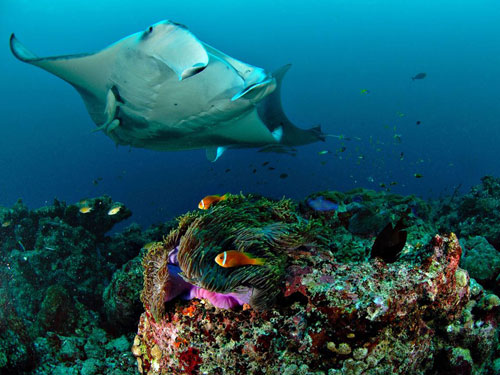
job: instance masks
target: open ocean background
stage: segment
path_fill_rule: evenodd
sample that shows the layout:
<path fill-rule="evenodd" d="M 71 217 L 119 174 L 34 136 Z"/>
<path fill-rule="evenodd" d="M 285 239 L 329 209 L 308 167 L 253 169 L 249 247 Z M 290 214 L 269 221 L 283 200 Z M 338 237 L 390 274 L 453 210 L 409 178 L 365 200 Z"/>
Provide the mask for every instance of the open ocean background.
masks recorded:
<path fill-rule="evenodd" d="M 500 2 L 496 0 L 403 1 L 399 0 L 260 1 L 246 2 L 224 1 L 121 1 L 1 0 L 0 5 L 0 206 L 10 206 L 20 197 L 32 209 L 52 202 L 54 197 L 72 203 L 83 198 L 107 194 L 129 207 L 134 213 L 130 220 L 146 226 L 195 208 L 204 195 L 230 192 L 259 193 L 267 196 L 300 198 L 319 190 L 346 190 L 357 187 L 380 189 L 383 183 L 395 193 L 432 197 L 451 193 L 458 185 L 463 194 L 485 174 L 500 176 Z M 282 99 L 286 113 L 295 124 L 304 128 L 320 124 L 324 132 L 352 137 L 351 142 L 334 139 L 299 148 L 297 156 L 261 153 L 254 150 L 229 150 L 214 164 L 206 160 L 204 150 L 177 152 L 159 152 L 115 146 L 113 141 L 101 133 L 90 133 L 95 128 L 77 92 L 62 80 L 40 69 L 17 61 L 9 51 L 8 40 L 12 31 L 31 50 L 41 56 L 97 51 L 162 19 L 169 19 L 186 25 L 201 40 L 240 60 L 272 71 L 287 63 L 294 64 L 284 80 Z M 428 73 L 425 79 L 412 81 L 411 77 L 420 72 Z M 320 156 L 323 149 L 331 152 Z M 417 180 L 415 173 L 424 175 Z"/>

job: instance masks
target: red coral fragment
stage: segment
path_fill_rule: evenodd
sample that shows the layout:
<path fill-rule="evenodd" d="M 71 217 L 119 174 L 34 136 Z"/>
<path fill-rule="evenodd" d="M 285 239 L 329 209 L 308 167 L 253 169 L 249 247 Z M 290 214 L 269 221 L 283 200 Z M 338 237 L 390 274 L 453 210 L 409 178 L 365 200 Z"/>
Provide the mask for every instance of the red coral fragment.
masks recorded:
<path fill-rule="evenodd" d="M 198 367 L 202 363 L 201 358 L 199 355 L 199 350 L 194 348 L 189 348 L 189 349 L 179 354 L 179 362 L 184 369 L 186 375 L 192 375 L 196 374 Z"/>

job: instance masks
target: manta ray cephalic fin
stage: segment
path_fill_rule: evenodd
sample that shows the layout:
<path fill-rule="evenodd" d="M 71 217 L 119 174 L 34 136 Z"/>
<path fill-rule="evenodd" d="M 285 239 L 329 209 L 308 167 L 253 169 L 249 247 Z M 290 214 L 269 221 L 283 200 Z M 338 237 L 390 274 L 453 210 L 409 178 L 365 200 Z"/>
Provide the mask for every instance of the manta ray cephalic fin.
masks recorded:
<path fill-rule="evenodd" d="M 220 146 L 218 147 L 212 147 L 206 148 L 206 156 L 209 161 L 214 162 L 224 153 L 227 148 L 227 147 Z"/>
<path fill-rule="evenodd" d="M 106 119 L 105 123 L 99 126 L 91 132 L 103 131 L 106 134 L 111 132 L 117 128 L 120 124 L 120 120 L 116 118 L 119 111 L 119 107 L 118 103 L 121 102 L 121 98 L 116 87 L 114 85 L 110 90 L 109 88 L 106 98 L 106 103 L 104 113 L 106 115 Z"/>
<path fill-rule="evenodd" d="M 196 75 L 205 69 L 209 62 L 208 54 L 203 44 L 183 25 L 168 21 L 164 24 L 168 28 L 168 32 L 161 35 L 161 40 L 156 40 L 154 34 L 152 37 L 152 43 L 159 43 L 156 52 L 153 56 L 163 62 L 175 72 L 180 81 Z"/>

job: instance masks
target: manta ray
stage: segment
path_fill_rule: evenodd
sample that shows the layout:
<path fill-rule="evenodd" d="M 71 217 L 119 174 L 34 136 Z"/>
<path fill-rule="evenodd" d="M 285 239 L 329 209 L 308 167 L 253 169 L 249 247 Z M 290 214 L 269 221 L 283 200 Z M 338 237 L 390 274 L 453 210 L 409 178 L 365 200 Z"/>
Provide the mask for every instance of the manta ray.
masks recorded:
<path fill-rule="evenodd" d="M 281 152 L 290 148 L 326 139 L 319 126 L 308 129 L 300 129 L 289 120 L 282 109 L 280 94 L 282 80 L 290 65 L 286 65 L 272 73 L 240 61 L 200 41 L 184 25 L 166 20 L 152 25 L 144 30 L 123 38 L 99 52 L 41 58 L 32 53 L 12 34 L 10 40 L 10 48 L 15 57 L 22 61 L 39 67 L 61 78 L 70 84 L 79 92 L 93 121 L 97 126 L 96 131 L 102 131 L 119 145 L 129 145 L 133 147 L 170 151 L 194 149 L 206 149 L 207 158 L 215 162 L 227 148 L 259 148 L 263 151 Z"/>

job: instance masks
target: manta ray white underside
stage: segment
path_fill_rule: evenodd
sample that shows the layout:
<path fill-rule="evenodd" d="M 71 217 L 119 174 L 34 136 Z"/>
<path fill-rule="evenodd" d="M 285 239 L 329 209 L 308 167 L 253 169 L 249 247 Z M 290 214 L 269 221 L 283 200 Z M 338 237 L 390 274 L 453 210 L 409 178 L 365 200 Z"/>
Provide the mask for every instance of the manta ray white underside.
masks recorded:
<path fill-rule="evenodd" d="M 305 130 L 295 127 L 283 113 L 280 97 L 281 80 L 290 66 L 285 66 L 271 74 L 262 69 L 239 61 L 198 40 L 185 26 L 169 21 L 162 21 L 123 39 L 96 53 L 39 58 L 22 45 L 12 33 L 10 41 L 11 50 L 18 59 L 49 71 L 71 84 L 80 94 L 97 129 L 104 132 L 118 144 L 157 150 L 181 150 L 206 148 L 208 159 L 214 161 L 228 148 L 260 147 L 264 150 L 281 152 L 286 149 L 324 139 L 324 135 L 318 127 Z"/>

